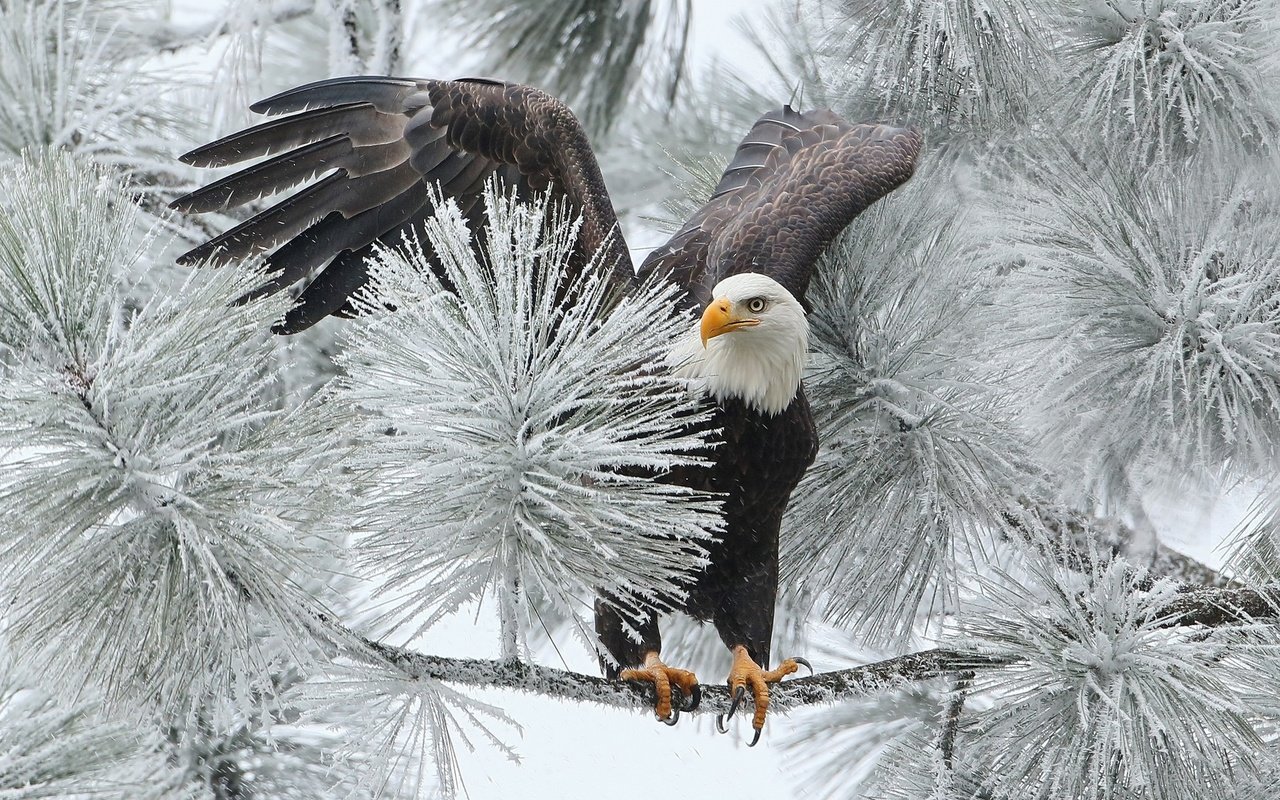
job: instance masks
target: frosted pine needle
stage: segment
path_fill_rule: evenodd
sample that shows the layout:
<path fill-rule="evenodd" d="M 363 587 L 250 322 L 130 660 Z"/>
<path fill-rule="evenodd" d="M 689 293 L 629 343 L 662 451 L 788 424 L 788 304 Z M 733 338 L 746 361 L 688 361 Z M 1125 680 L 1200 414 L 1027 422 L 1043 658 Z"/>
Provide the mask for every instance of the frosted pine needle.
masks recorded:
<path fill-rule="evenodd" d="M 1079 97 L 1072 106 L 1079 126 L 1100 133 L 1108 142 L 1130 152 L 1135 161 L 1172 161 L 1205 146 L 1219 156 L 1236 153 L 1242 144 L 1256 148 L 1272 142 L 1280 124 L 1273 87 L 1279 76 L 1274 59 L 1273 25 L 1280 7 L 1272 0 L 1132 0 L 1128 2 L 1075 2 L 1065 46 L 1067 64 L 1075 69 Z"/>
<path fill-rule="evenodd" d="M 179 119 L 184 107 L 170 95 L 161 100 L 164 85 L 141 69 L 136 51 L 125 51 L 99 21 L 103 4 L 77 3 L 66 0 L 30 0 L 0 3 L 0 103 L 0 152 L 13 158 L 25 150 L 43 148 L 71 150 L 128 173 L 149 176 L 135 182 L 150 187 L 157 175 L 172 176 L 179 170 L 172 160 L 173 142 L 187 124 Z"/>
<path fill-rule="evenodd" d="M 675 314 L 674 289 L 653 286 L 611 304 L 604 267 L 592 265 L 574 287 L 571 301 L 561 310 L 554 297 L 567 265 L 577 226 L 548 211 L 544 201 L 523 207 L 489 189 L 485 260 L 475 259 L 464 220 L 452 203 L 443 203 L 424 231 L 455 294 L 443 290 L 417 247 L 382 251 L 370 265 L 374 288 L 365 299 L 372 308 L 394 305 L 396 314 L 374 316 L 351 335 L 341 396 L 370 413 L 357 466 L 363 496 L 357 518 L 365 568 L 401 596 L 389 613 L 396 623 L 421 625 L 473 598 L 496 592 L 504 622 L 504 656 L 513 657 L 527 592 L 536 592 L 582 622 L 591 609 L 581 601 L 602 589 L 626 607 L 675 599 L 704 562 L 700 543 L 718 523 L 713 503 L 651 477 L 692 459 L 701 439 L 680 432 L 682 422 L 698 419 L 697 402 L 659 364 L 677 337 L 693 322 Z"/>
<path fill-rule="evenodd" d="M 301 655 L 318 606 L 295 582 L 316 575 L 317 543 L 306 538 L 307 524 L 324 511 L 320 483 L 310 471 L 310 457 L 322 449 L 324 427 L 309 427 L 304 413 L 283 420 L 272 408 L 264 330 L 281 303 L 227 307 L 256 277 L 242 272 L 193 273 L 175 293 L 153 297 L 129 312 L 117 275 L 131 270 L 138 253 L 126 241 L 133 206 L 84 164 L 64 156 L 31 163 L 9 172 L 11 214 L 0 217 L 0 280 L 12 287 L 3 321 L 9 349 L 0 386 L 0 524 L 9 533 L 0 544 L 0 593 L 6 598 L 7 634 L 23 664 L 37 665 L 54 688 L 98 686 L 110 705 L 131 714 L 186 713 L 208 695 L 249 697 L 282 645 Z M 264 647 L 262 633 L 281 637 Z"/>
<path fill-rule="evenodd" d="M 1000 671 L 979 673 L 976 687 L 990 691 L 994 708 L 980 714 L 968 746 L 977 763 L 986 764 L 997 795 L 1051 798 L 1123 798 L 1135 793 L 1174 800 L 1226 796 L 1232 771 L 1250 771 L 1263 746 L 1252 722 L 1257 701 L 1277 679 L 1274 637 L 1260 626 L 1212 631 L 1170 629 L 1160 610 L 1177 592 L 1171 581 L 1160 581 L 1147 591 L 1139 587 L 1146 578 L 1121 558 L 1082 576 L 1036 561 L 1026 586 L 1009 577 L 988 584 L 980 612 L 965 622 L 971 646 L 984 653 L 1018 660 Z"/>
<path fill-rule="evenodd" d="M 830 47 L 845 56 L 850 84 L 862 89 L 851 93 L 854 103 L 867 94 L 874 96 L 884 110 L 910 118 L 914 124 L 931 123 L 943 127 L 982 128 L 1001 127 L 1025 116 L 1035 99 L 1037 70 L 1047 58 L 1041 29 L 1050 5 L 1030 0 L 857 0 L 846 4 L 849 21 L 832 29 Z"/>
<path fill-rule="evenodd" d="M 1207 176 L 1183 172 L 1140 177 L 1122 168 L 1059 153 L 1046 160 L 1041 183 L 1029 187 L 1009 205 L 1024 209 L 1012 234 L 1027 266 L 1014 273 L 1005 286 L 1012 337 L 1008 353 L 1033 365 L 1027 395 L 1038 398 L 1046 452 L 1064 469 L 1096 481 L 1106 477 L 1107 459 L 1119 458 L 1133 475 L 1178 474 L 1185 479 L 1208 475 L 1226 465 L 1245 474 L 1254 469 L 1269 470 L 1280 444 L 1280 263 L 1273 233 L 1280 221 L 1280 203 L 1273 189 L 1249 177 Z"/>
<path fill-rule="evenodd" d="M 28 677 L 16 670 L 6 654 L 0 654 L 0 797 L 21 799 L 91 797 L 106 800 L 132 800 L 159 796 L 160 791 L 177 783 L 177 775 L 166 763 L 157 738 L 142 733 L 134 726 L 101 718 L 97 704 L 88 699 L 67 703 L 38 687 Z"/>
<path fill-rule="evenodd" d="M 808 582 L 812 591 L 829 597 L 828 615 L 877 641 L 899 640 L 912 630 L 919 612 L 938 609 L 954 598 L 958 568 L 983 563 L 989 532 L 1002 524 L 1000 511 L 1011 502 L 1010 486 L 1033 486 L 998 375 L 984 369 L 971 334 L 985 256 L 980 228 L 967 216 L 950 214 L 926 182 L 911 184 L 862 214 L 819 268 L 811 294 L 814 353 L 806 384 L 822 444 L 817 459 L 794 496 L 784 528 L 784 573 L 787 579 Z"/>

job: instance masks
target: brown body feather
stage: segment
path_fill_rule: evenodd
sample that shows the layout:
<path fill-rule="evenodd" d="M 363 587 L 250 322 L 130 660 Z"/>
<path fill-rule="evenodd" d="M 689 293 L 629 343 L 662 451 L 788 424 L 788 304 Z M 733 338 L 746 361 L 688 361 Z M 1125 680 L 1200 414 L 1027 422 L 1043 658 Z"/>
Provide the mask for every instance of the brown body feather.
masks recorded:
<path fill-rule="evenodd" d="M 431 214 L 429 185 L 456 201 L 479 236 L 483 186 L 495 174 L 520 195 L 546 188 L 584 217 L 573 265 L 581 271 L 600 249 L 619 286 L 633 282 L 632 265 L 599 168 L 582 127 L 563 102 L 530 87 L 478 79 L 450 81 L 365 77 L 323 81 L 287 91 L 252 106 L 258 113 L 291 114 L 198 148 L 182 158 L 189 164 L 220 167 L 266 156 L 263 161 L 175 201 L 173 207 L 190 213 L 227 208 L 283 192 L 324 173 L 322 178 L 181 257 L 183 263 L 226 263 L 265 253 L 269 279 L 256 293 L 274 292 L 309 279 L 279 331 L 299 331 L 329 314 L 347 314 L 349 297 L 368 281 L 363 262 L 376 241 L 394 245 Z M 815 262 L 832 240 L 866 207 L 910 177 L 922 143 L 916 131 L 874 124 L 850 124 L 827 109 L 801 113 L 786 107 L 764 114 L 746 135 L 708 202 L 664 245 L 653 251 L 640 267 L 640 275 L 660 274 L 685 287 L 689 306 L 707 303 L 711 287 L 728 275 L 754 271 L 773 277 L 803 303 Z M 790 494 L 817 453 L 817 438 L 804 390 L 777 416 L 762 414 L 735 400 L 716 403 L 711 426 L 720 431 L 710 467 L 679 469 L 659 478 L 725 496 L 725 530 L 686 604 L 690 615 L 713 622 L 727 646 L 744 645 L 757 663 L 767 664 L 777 588 L 779 528 Z M 661 644 L 656 618 L 639 624 L 640 642 L 626 635 L 624 622 L 608 602 L 598 602 L 597 627 L 603 647 L 623 666 L 634 666 Z"/>

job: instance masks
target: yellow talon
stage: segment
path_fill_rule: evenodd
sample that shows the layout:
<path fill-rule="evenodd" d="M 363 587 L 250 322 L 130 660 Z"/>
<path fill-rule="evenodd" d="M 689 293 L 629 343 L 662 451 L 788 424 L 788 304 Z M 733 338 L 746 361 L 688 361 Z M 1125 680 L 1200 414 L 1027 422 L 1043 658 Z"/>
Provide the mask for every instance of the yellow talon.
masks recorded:
<path fill-rule="evenodd" d="M 648 682 L 654 685 L 657 698 L 655 709 L 656 716 L 661 721 L 674 725 L 679 716 L 680 707 L 672 708 L 672 686 L 679 688 L 683 696 L 688 699 L 688 703 L 682 703 L 683 710 L 690 711 L 696 708 L 700 700 L 700 687 L 694 672 L 671 667 L 662 662 L 657 651 L 651 651 L 646 655 L 643 667 L 638 669 L 624 669 L 619 674 L 620 680 Z"/>
<path fill-rule="evenodd" d="M 743 645 L 733 647 L 734 660 L 728 678 L 729 689 L 733 699 L 729 712 L 717 718 L 717 727 L 722 733 L 728 730 L 723 723 L 734 715 L 748 689 L 751 693 L 755 708 L 752 724 L 755 733 L 748 746 L 754 746 L 758 741 L 765 721 L 770 700 L 768 684 L 780 682 L 786 675 L 795 673 L 801 665 L 813 670 L 805 659 L 786 659 L 774 670 L 766 671 L 753 660 Z"/>

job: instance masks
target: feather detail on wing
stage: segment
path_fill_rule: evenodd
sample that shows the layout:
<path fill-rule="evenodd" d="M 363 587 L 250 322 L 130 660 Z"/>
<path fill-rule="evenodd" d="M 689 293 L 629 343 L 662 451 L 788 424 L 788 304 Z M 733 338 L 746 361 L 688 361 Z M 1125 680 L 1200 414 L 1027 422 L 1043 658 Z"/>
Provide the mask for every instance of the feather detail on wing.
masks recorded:
<path fill-rule="evenodd" d="M 815 262 L 828 245 L 859 213 L 910 177 L 923 142 L 915 130 L 875 124 L 851 124 L 827 109 L 799 113 L 786 106 L 763 115 L 745 136 L 708 201 L 666 244 L 653 251 L 641 265 L 640 274 L 661 273 L 689 289 L 691 303 L 702 304 L 710 300 L 710 288 L 729 275 L 750 271 L 770 275 L 803 302 Z"/>
<path fill-rule="evenodd" d="M 430 187 L 436 185 L 459 205 L 474 231 L 480 232 L 484 184 L 495 175 L 520 196 L 547 188 L 584 216 L 574 263 L 581 270 L 601 247 L 617 281 L 631 281 L 633 268 L 598 166 L 581 125 L 563 102 L 530 87 L 479 79 L 444 81 L 376 77 L 351 77 L 322 81 L 292 89 L 252 105 L 255 113 L 288 114 L 195 149 L 181 158 L 188 164 L 216 168 L 264 157 L 258 162 L 172 202 L 173 209 L 194 213 L 222 210 L 282 194 L 302 184 L 307 184 L 244 222 L 179 257 L 179 263 L 225 264 L 265 253 L 268 280 L 249 296 L 279 291 L 302 279 L 310 279 L 279 329 L 287 334 L 310 326 L 327 315 L 348 313 L 350 296 L 369 280 L 363 263 L 376 243 L 395 245 L 419 228 L 432 212 Z"/>

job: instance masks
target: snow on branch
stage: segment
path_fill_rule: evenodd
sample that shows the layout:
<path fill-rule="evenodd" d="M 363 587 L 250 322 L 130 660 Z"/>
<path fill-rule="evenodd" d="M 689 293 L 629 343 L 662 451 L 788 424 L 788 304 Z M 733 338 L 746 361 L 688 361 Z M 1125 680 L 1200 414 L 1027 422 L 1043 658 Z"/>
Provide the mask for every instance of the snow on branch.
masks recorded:
<path fill-rule="evenodd" d="M 157 27 L 148 33 L 146 37 L 149 43 L 159 52 L 174 52 L 191 46 L 204 46 L 217 37 L 231 35 L 236 32 L 228 17 L 216 17 L 196 25 L 181 25 L 173 24 Z M 275 4 L 269 13 L 270 17 L 259 22 L 265 26 L 269 26 L 288 22 L 312 14 L 315 10 L 315 0 L 294 0 L 291 2 Z"/>
<path fill-rule="evenodd" d="M 1121 521 L 1113 518 L 1102 520 L 1090 519 L 1080 512 L 1066 507 L 1049 507 L 1027 500 L 1015 511 L 1007 517 L 1013 529 L 1026 533 L 1038 529 L 1047 531 L 1052 537 L 1033 536 L 1028 540 L 1045 555 L 1070 568 L 1079 569 L 1091 553 L 1096 553 L 1100 547 L 1114 556 L 1128 553 L 1136 533 Z M 1203 587 L 1226 588 L 1235 584 L 1232 578 L 1187 555 L 1181 553 L 1157 541 L 1143 565 L 1151 576 L 1168 578 L 1187 587 Z"/>
<path fill-rule="evenodd" d="M 323 621 L 330 635 L 347 643 L 358 642 L 370 657 L 394 666 L 411 680 L 432 680 L 464 685 L 524 691 L 566 700 L 595 703 L 618 708 L 651 708 L 652 701 L 645 686 L 520 661 L 459 658 L 431 655 L 366 639 L 325 617 Z M 1014 656 L 948 649 L 934 649 L 902 655 L 861 666 L 792 679 L 770 689 L 771 709 L 777 710 L 849 700 L 922 681 L 1009 666 L 1019 662 Z M 1216 627 L 1280 618 L 1280 585 L 1259 589 L 1208 589 L 1177 594 L 1149 614 L 1157 628 L 1173 628 L 1193 625 Z M 702 704 L 694 713 L 726 713 L 731 695 L 724 684 L 702 684 Z"/>
<path fill-rule="evenodd" d="M 360 447 L 349 462 L 359 562 L 388 601 L 385 623 L 422 628 L 463 603 L 495 591 L 502 611 L 504 657 L 515 656 L 536 614 L 531 602 L 542 596 L 590 638 L 589 611 L 578 599 L 600 592 L 624 610 L 675 606 L 706 556 L 702 544 L 720 524 L 718 501 L 651 476 L 698 461 L 704 441 L 696 426 L 707 412 L 683 382 L 657 366 L 690 322 L 677 311 L 675 287 L 655 284 L 618 300 L 606 272 L 593 265 L 580 271 L 571 264 L 579 225 L 541 200 L 521 205 L 491 184 L 485 195 L 487 219 L 482 258 L 476 256 L 466 221 L 454 202 L 439 202 L 420 239 L 380 252 L 368 262 L 371 283 L 359 302 L 371 313 L 351 328 L 335 399 L 361 409 Z M 676 419 L 694 424 L 689 432 L 672 425 Z M 560 290 L 572 292 L 572 303 L 561 301 Z"/>

